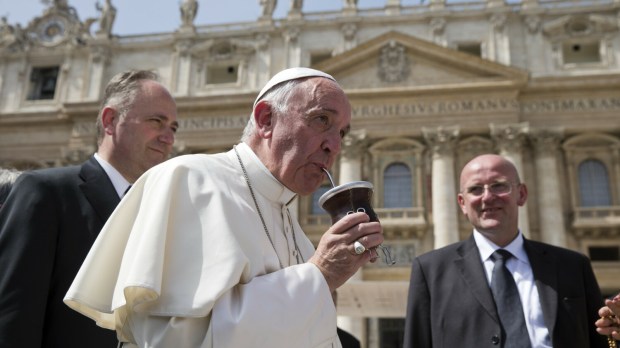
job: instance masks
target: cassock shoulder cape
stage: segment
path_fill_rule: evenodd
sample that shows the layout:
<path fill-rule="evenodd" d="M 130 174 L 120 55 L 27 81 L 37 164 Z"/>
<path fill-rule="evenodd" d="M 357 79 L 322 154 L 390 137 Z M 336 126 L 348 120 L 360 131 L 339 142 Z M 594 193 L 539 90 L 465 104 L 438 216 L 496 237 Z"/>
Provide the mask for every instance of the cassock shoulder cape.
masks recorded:
<path fill-rule="evenodd" d="M 214 155 L 186 155 L 169 160 L 151 169 L 137 181 L 106 223 L 75 279 L 64 300 L 68 306 L 95 320 L 99 326 L 116 330 L 121 341 L 133 341 L 126 322 L 128 313 L 137 312 L 159 317 L 205 318 L 205 343 L 201 347 L 240 347 L 244 346 L 279 347 L 309 347 L 340 346 L 336 333 L 336 312 L 326 281 L 315 265 L 306 263 L 287 267 L 290 255 L 277 254 L 265 233 L 235 153 L 231 152 Z M 285 238 L 277 235 L 277 223 L 282 223 L 281 207 L 295 195 L 271 175 L 246 144 L 239 144 L 237 148 L 244 163 L 265 221 L 278 250 L 292 250 Z M 295 220 L 294 229 L 302 255 L 306 261 L 315 252 L 312 245 Z M 286 267 L 280 270 L 278 256 Z"/>

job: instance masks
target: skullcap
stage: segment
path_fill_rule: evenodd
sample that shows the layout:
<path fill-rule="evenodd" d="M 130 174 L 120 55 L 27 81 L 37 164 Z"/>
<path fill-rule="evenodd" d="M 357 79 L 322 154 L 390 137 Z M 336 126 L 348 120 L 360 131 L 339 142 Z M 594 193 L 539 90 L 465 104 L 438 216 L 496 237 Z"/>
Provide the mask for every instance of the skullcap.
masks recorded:
<path fill-rule="evenodd" d="M 254 107 L 264 95 L 275 86 L 281 83 L 292 80 L 309 77 L 322 77 L 330 79 L 336 81 L 332 76 L 321 71 L 309 68 L 301 67 L 296 67 L 283 70 L 273 76 L 260 92 L 255 100 Z"/>

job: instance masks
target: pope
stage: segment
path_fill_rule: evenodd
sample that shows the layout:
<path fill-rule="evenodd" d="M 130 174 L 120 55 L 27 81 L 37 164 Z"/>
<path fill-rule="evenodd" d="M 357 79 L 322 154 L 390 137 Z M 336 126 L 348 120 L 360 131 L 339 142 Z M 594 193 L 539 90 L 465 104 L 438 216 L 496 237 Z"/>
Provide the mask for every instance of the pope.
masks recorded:
<path fill-rule="evenodd" d="M 331 167 L 341 149 L 342 139 L 350 129 L 351 107 L 347 97 L 333 77 L 323 72 L 306 68 L 291 68 L 276 74 L 259 93 L 240 143 L 227 152 L 213 155 L 196 154 L 177 157 L 149 170 L 137 181 L 107 222 L 65 297 L 65 303 L 104 327 L 115 329 L 124 346 L 193 347 L 340 347 L 336 329 L 336 311 L 331 294 L 365 264 L 377 260 L 376 248 L 384 241 L 380 222 L 371 222 L 365 213 L 349 214 L 325 232 L 315 249 L 290 210 L 297 195 L 309 195 L 319 187 L 324 178 L 323 170 Z M 365 252 L 355 253 L 355 242 L 363 244 Z"/>

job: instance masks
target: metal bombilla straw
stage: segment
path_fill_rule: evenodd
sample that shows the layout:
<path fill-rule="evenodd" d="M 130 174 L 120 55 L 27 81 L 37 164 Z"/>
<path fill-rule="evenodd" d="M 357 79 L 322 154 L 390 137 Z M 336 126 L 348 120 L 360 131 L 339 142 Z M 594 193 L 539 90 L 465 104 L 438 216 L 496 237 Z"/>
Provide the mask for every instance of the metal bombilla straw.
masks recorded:
<path fill-rule="evenodd" d="M 380 248 L 384 256 L 384 260 L 386 264 L 390 266 L 395 264 L 396 262 L 394 258 L 393 258 L 389 249 L 381 244 L 376 247 Z M 325 173 L 330 182 L 332 188 L 335 188 L 336 186 L 334 182 L 333 178 L 330 173 L 327 169 L 323 167 L 322 169 Z"/>

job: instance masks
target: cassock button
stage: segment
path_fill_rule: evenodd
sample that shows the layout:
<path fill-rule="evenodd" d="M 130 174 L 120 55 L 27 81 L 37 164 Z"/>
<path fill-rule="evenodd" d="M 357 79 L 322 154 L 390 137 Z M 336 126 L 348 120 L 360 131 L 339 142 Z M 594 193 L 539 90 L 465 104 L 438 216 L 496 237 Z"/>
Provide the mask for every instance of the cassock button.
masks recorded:
<path fill-rule="evenodd" d="M 491 341 L 493 344 L 494 345 L 498 345 L 500 342 L 500 338 L 496 335 L 494 335 L 491 340 Z"/>

